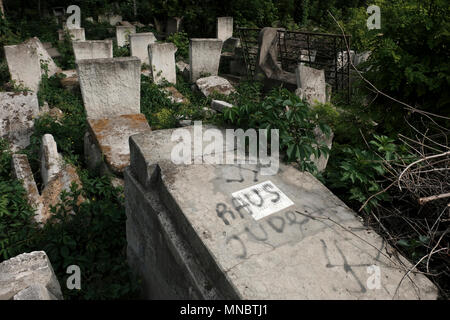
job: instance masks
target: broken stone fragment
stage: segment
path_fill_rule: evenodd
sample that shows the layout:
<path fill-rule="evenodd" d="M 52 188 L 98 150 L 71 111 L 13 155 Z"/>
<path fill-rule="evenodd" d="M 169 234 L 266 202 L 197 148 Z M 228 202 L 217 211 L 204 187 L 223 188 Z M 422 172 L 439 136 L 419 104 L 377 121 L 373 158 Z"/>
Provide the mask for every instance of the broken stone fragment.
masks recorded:
<path fill-rule="evenodd" d="M 211 104 L 211 108 L 219 112 L 223 112 L 225 108 L 232 108 L 233 106 L 233 105 L 227 102 L 219 100 L 212 100 Z"/>
<path fill-rule="evenodd" d="M 37 186 L 35 182 L 31 168 L 29 164 L 27 156 L 24 154 L 14 154 L 12 157 L 12 162 L 13 174 L 15 178 L 21 181 L 26 193 L 27 200 L 29 205 L 35 210 L 35 214 L 34 219 L 38 224 L 43 222 L 43 204 L 41 200 Z"/>
<path fill-rule="evenodd" d="M 8 300 L 12 299 L 23 300 L 27 298 L 54 298 L 59 300 L 63 299 L 59 282 L 54 272 L 51 264 L 45 252 L 43 251 L 36 251 L 28 253 L 24 253 L 0 263 L 0 300 Z M 46 294 L 44 288 L 49 291 Z"/>
<path fill-rule="evenodd" d="M 188 104 L 189 102 L 189 100 L 182 95 L 175 87 L 171 86 L 163 89 L 164 92 L 168 94 L 168 98 L 170 99 L 172 103 L 177 103 Z"/>
<path fill-rule="evenodd" d="M 53 179 L 58 175 L 62 168 L 62 159 L 57 150 L 57 145 L 52 135 L 50 134 L 46 134 L 42 137 L 41 150 L 41 175 L 44 187 Z"/>
<path fill-rule="evenodd" d="M 189 64 L 188 64 L 183 61 L 179 61 L 176 63 L 176 67 L 178 68 L 182 75 L 185 79 L 189 79 L 190 75 L 190 68 Z"/>
<path fill-rule="evenodd" d="M 13 92 L 0 92 L 0 137 L 9 141 L 11 150 L 14 152 L 24 148 L 28 146 L 30 142 L 30 137 L 34 130 L 34 119 L 39 115 L 39 107 L 36 93 L 28 92 L 19 93 Z"/>
<path fill-rule="evenodd" d="M 217 76 L 208 76 L 210 77 L 201 78 L 196 81 L 196 84 L 205 97 L 207 97 L 214 92 L 228 96 L 236 90 L 234 88 L 227 79 Z"/>

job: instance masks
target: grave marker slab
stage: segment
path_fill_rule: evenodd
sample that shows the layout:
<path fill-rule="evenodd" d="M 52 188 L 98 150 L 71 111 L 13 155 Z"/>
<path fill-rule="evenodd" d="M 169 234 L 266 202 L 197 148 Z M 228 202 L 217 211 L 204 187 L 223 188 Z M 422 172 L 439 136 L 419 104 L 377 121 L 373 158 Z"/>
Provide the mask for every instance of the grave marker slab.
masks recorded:
<path fill-rule="evenodd" d="M 129 45 L 129 35 L 132 34 L 136 33 L 136 27 L 132 25 L 128 25 L 130 26 L 116 26 L 116 35 L 117 43 L 118 47 L 122 47 L 127 45 L 128 43 Z"/>
<path fill-rule="evenodd" d="M 113 47 L 112 40 L 89 40 L 87 41 L 73 41 L 72 44 L 74 52 L 75 58 L 77 60 L 88 59 L 109 58 L 113 58 Z"/>
<path fill-rule="evenodd" d="M 141 60 L 141 64 L 145 64 L 149 65 L 151 63 L 149 62 L 148 47 L 149 45 L 156 42 L 156 38 L 153 33 L 149 32 L 144 33 L 136 33 L 130 35 L 130 40 L 131 56 L 136 56 Z"/>
<path fill-rule="evenodd" d="M 297 86 L 301 92 L 299 93 L 308 103 L 313 104 L 317 102 L 320 103 L 326 103 L 327 100 L 326 95 L 326 91 L 325 74 L 324 70 L 320 70 L 305 66 L 306 65 L 300 65 L 296 68 L 296 72 Z"/>
<path fill-rule="evenodd" d="M 217 76 L 219 68 L 220 59 L 222 47 L 223 42 L 219 39 L 207 39 L 195 38 L 190 40 L 189 53 L 189 57 L 190 73 L 191 81 L 194 82 L 198 79 L 202 77 L 211 76 Z"/>
<path fill-rule="evenodd" d="M 171 83 L 176 84 L 175 52 L 178 50 L 173 43 L 153 43 L 148 46 L 148 53 L 152 76 L 154 82 L 160 84 L 164 79 Z"/>
<path fill-rule="evenodd" d="M 77 71 L 84 104 L 88 118 L 95 119 L 112 117 L 127 114 L 136 114 L 140 113 L 140 60 L 135 57 L 122 57 L 118 58 L 98 59 L 86 59 L 77 61 Z"/>
<path fill-rule="evenodd" d="M 233 17 L 218 17 L 217 20 L 217 38 L 223 41 L 227 40 L 233 36 Z"/>

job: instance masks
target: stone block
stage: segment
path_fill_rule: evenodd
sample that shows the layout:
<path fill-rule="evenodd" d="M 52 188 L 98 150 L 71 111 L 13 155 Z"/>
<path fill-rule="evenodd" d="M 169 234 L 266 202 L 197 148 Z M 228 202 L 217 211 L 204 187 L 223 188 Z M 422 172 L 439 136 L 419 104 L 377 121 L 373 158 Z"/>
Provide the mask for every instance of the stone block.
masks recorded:
<path fill-rule="evenodd" d="M 34 119 L 39 115 L 39 108 L 37 96 L 35 93 L 31 92 L 18 93 L 14 92 L 0 92 L 0 137 L 7 140 L 10 144 L 12 151 L 17 151 L 28 146 L 30 142 L 30 136 L 32 135 L 34 128 Z"/>
<path fill-rule="evenodd" d="M 116 26 L 116 35 L 117 43 L 118 47 L 122 47 L 128 45 L 129 43 L 129 35 L 132 34 L 136 33 L 136 27 L 132 25 L 128 25 L 130 26 Z"/>
<path fill-rule="evenodd" d="M 225 108 L 232 108 L 233 106 L 233 105 L 227 102 L 219 100 L 212 100 L 211 103 L 211 108 L 219 112 L 223 112 Z"/>
<path fill-rule="evenodd" d="M 28 287 L 18 292 L 13 298 L 13 300 L 58 300 L 46 287 L 40 284 L 33 284 Z"/>
<path fill-rule="evenodd" d="M 171 160 L 171 153 L 180 140 L 172 139 L 173 130 L 159 130 L 144 134 L 135 135 L 130 138 L 131 164 L 125 171 L 125 191 L 127 221 L 128 259 L 131 269 L 142 277 L 144 286 L 144 298 L 189 299 L 423 299 L 437 299 L 437 288 L 423 274 L 413 273 L 403 279 L 404 274 L 413 266 L 400 255 L 386 255 L 393 250 L 379 235 L 365 227 L 359 217 L 310 174 L 281 163 L 276 175 L 262 176 L 258 165 L 247 164 L 210 164 L 206 162 L 188 165 L 176 165 Z M 260 207 L 264 209 L 265 216 L 260 215 Z"/>
<path fill-rule="evenodd" d="M 72 44 L 74 52 L 75 58 L 76 60 L 89 59 L 109 58 L 113 58 L 113 45 L 112 40 L 89 40 L 87 41 L 73 41 Z"/>
<path fill-rule="evenodd" d="M 62 169 L 63 161 L 57 150 L 57 145 L 52 135 L 50 134 L 45 134 L 42 138 L 41 149 L 40 154 L 41 152 L 40 160 L 41 158 L 41 174 L 43 185 L 45 186 L 59 174 Z"/>
<path fill-rule="evenodd" d="M 197 38 L 195 39 L 190 39 L 189 54 L 189 59 L 191 82 L 195 82 L 198 78 L 209 76 L 217 76 L 219 68 L 220 59 L 222 47 L 222 41 L 219 39 L 203 39 Z"/>
<path fill-rule="evenodd" d="M 148 52 L 150 65 L 153 78 L 153 81 L 158 84 L 162 83 L 164 79 L 170 83 L 176 84 L 175 52 L 178 50 L 173 43 L 153 43 L 148 46 Z"/>
<path fill-rule="evenodd" d="M 148 47 L 149 45 L 156 42 L 156 39 L 153 33 L 149 32 L 144 33 L 136 33 L 130 35 L 130 40 L 131 56 L 136 56 L 141 60 L 141 64 L 145 64 L 149 65 L 151 63 L 149 62 Z"/>
<path fill-rule="evenodd" d="M 233 17 L 218 17 L 217 20 L 217 38 L 223 41 L 227 40 L 233 36 Z"/>
<path fill-rule="evenodd" d="M 112 117 L 127 114 L 136 114 L 140 113 L 140 86 L 141 70 L 140 60 L 135 57 L 119 57 L 121 58 L 101 59 L 86 59 L 77 61 L 77 72 L 84 104 L 87 113 L 87 117 L 95 119 Z"/>
<path fill-rule="evenodd" d="M 49 291 L 52 296 L 59 300 L 63 299 L 60 286 L 47 255 L 44 251 L 34 251 L 29 253 L 24 253 L 0 263 L 0 300 L 10 300 L 20 292 L 34 285 L 40 285 Z M 29 292 L 34 288 L 30 288 L 18 296 L 23 298 L 27 291 Z"/>

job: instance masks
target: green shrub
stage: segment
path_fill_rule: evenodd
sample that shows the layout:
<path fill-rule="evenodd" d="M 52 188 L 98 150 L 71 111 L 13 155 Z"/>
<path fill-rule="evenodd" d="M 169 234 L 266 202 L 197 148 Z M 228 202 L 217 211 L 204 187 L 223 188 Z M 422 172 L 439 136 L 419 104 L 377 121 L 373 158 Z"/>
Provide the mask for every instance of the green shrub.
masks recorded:
<path fill-rule="evenodd" d="M 170 34 L 172 35 L 168 36 L 167 41 L 174 43 L 177 48 L 176 54 L 176 60 L 182 60 L 187 61 L 189 53 L 189 39 L 187 33 L 181 32 L 177 32 L 179 33 Z"/>

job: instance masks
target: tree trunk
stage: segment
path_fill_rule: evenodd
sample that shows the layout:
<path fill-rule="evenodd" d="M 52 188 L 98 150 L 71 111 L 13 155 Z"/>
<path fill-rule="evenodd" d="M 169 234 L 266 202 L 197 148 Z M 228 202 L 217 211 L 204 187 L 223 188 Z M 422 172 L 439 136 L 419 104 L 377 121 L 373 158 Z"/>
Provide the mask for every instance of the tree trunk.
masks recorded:
<path fill-rule="evenodd" d="M 5 13 L 4 12 L 3 0 L 0 0 L 0 16 L 3 17 Z"/>

